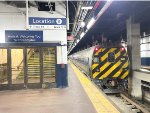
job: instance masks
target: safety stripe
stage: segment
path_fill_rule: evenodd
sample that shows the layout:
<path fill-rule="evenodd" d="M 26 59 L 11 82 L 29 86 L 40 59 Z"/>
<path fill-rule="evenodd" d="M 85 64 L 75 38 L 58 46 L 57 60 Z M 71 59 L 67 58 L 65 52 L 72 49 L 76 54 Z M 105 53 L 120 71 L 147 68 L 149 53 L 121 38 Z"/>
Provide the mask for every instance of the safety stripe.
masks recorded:
<path fill-rule="evenodd" d="M 106 54 L 102 54 L 101 61 L 102 62 L 108 57 L 108 53 L 111 52 L 115 51 L 117 49 L 115 48 L 111 48 L 113 49 L 109 49 L 109 50 Z"/>
<path fill-rule="evenodd" d="M 107 57 L 104 61 L 100 61 L 100 63 L 96 68 L 92 70 L 92 73 L 95 73 L 96 71 L 96 69 L 100 69 L 100 67 L 101 67 L 105 64 L 107 63 Z M 106 50 L 105 48 L 103 52 L 101 52 L 100 57 L 103 57 L 102 55 L 105 55 L 110 49 L 108 47 Z M 113 52 L 116 54 L 118 52 L 117 48 L 116 50 L 112 51 Z M 100 59 L 101 59 L 102 58 L 100 58 Z"/>
<path fill-rule="evenodd" d="M 100 64 L 103 63 L 101 61 L 101 57 L 102 55 L 107 53 L 109 49 L 107 48 L 103 48 L 101 49 L 102 53 L 101 51 L 99 55 L 98 55 L 100 59 Z M 96 69 L 100 69 L 100 65 L 99 64 L 98 66 L 92 69 L 92 73 L 95 73 L 96 71 Z M 107 62 L 107 58 L 106 61 L 104 62 Z M 96 54 L 95 56 L 97 56 Z"/>
<path fill-rule="evenodd" d="M 122 71 L 122 68 L 118 71 L 117 71 L 113 77 L 114 78 L 120 77 L 118 76 L 121 75 Z"/>
<path fill-rule="evenodd" d="M 110 65 L 104 72 L 101 73 L 101 75 L 103 75 L 104 77 L 106 76 L 107 77 L 107 76 L 111 76 L 111 77 L 114 76 L 114 74 L 117 74 L 119 76 L 120 73 L 121 73 L 119 70 L 122 68 L 122 66 L 126 63 L 126 61 L 123 62 L 120 61 L 120 56 L 117 55 L 115 55 L 118 56 L 116 60 L 116 62 L 120 61 L 120 63 L 117 65 L 117 63 L 113 64 Z M 111 71 L 111 73 L 108 74 L 108 71 Z M 103 77 L 101 76 L 101 78 L 100 79 L 103 79 Z M 104 76 L 105 73 L 107 74 Z M 113 69 L 113 71 L 111 71 Z M 116 67 L 114 68 L 114 67 Z M 106 72 L 107 72 L 107 73 Z"/>
<path fill-rule="evenodd" d="M 129 73 L 129 71 L 127 71 L 121 76 L 121 80 L 122 79 L 126 78 Z"/>
<path fill-rule="evenodd" d="M 100 69 L 101 71 L 99 76 L 95 77 L 98 78 L 100 78 L 100 76 L 104 75 L 107 71 L 111 69 L 113 65 L 117 65 L 116 64 L 120 59 L 121 58 L 117 55 L 115 56 L 118 56 L 115 60 L 116 63 L 114 63 L 106 62 L 110 65 L 105 65 L 107 66 L 103 65 Z M 117 54 L 120 54 L 120 50 L 119 51 L 118 49 Z M 102 77 L 101 76 L 101 78 L 102 78 Z"/>
<path fill-rule="evenodd" d="M 122 67 L 124 67 L 128 64 L 128 61 L 122 62 L 122 65 L 120 65 L 121 67 L 122 68 L 118 68 L 121 70 L 117 71 L 116 72 L 113 76 L 114 77 L 119 77 L 120 74 L 121 76 L 122 70 L 123 72 Z"/>
<path fill-rule="evenodd" d="M 106 63 L 105 63 L 103 67 L 104 67 L 104 68 L 100 68 L 100 72 L 96 72 L 93 74 L 93 78 L 97 77 L 101 72 L 105 69 L 105 67 L 109 66 L 111 64 L 108 62 Z"/>
<path fill-rule="evenodd" d="M 103 48 L 102 51 L 104 51 L 99 54 L 101 58 L 101 61 L 99 65 L 93 69 L 92 68 L 93 78 L 100 79 L 102 79 L 109 76 L 114 77 L 120 77 L 118 76 L 123 75 L 122 78 L 122 79 L 126 77 L 128 74 L 126 72 L 122 71 L 123 66 L 124 67 L 127 67 L 129 65 L 128 60 L 129 59 L 127 59 L 123 61 L 119 60 L 122 59 L 120 58 L 124 56 L 128 57 L 125 51 L 122 51 L 121 53 L 120 49 L 116 48 L 107 48 L 104 50 Z M 107 61 L 108 53 L 110 52 L 114 52 L 115 54 L 115 63 L 111 63 Z M 100 68 L 100 72 L 96 72 L 97 67 L 99 70 Z M 105 55 L 104 53 L 105 50 Z"/>
<path fill-rule="evenodd" d="M 93 64 L 92 66 L 92 70 L 96 68 L 99 64 Z"/>
<path fill-rule="evenodd" d="M 101 72 L 95 72 L 95 73 L 91 75 L 93 75 L 92 78 L 94 78 Z"/>
<path fill-rule="evenodd" d="M 116 64 L 111 67 L 106 73 L 105 71 L 105 75 L 104 73 L 100 78 L 101 79 L 105 78 L 114 70 L 121 64 L 121 63 L 120 59 Z"/>
<path fill-rule="evenodd" d="M 107 59 L 105 59 L 105 62 L 100 63 L 100 72 L 97 73 L 96 71 L 93 75 L 95 76 L 92 76 L 97 78 L 95 79 L 99 79 L 99 77 L 103 74 L 101 73 L 106 71 L 103 71 L 107 69 L 107 71 L 110 67 L 109 66 L 113 64 L 109 62 L 107 62 Z M 116 49 L 113 51 L 115 54 L 119 53 L 120 50 Z M 118 55 L 117 54 L 117 56 L 118 56 Z"/>
<path fill-rule="evenodd" d="M 111 76 L 117 76 L 125 74 L 124 73 L 124 71 L 122 71 L 123 66 L 126 66 L 127 68 L 128 64 L 128 60 L 123 61 L 119 60 L 121 63 L 119 66 L 115 66 L 118 68 L 116 68 L 110 73 L 109 74 L 109 76 L 113 77 Z M 115 63 L 114 65 L 116 65 Z M 110 68 L 109 72 L 110 70 L 111 70 Z M 124 54 L 125 54 L 125 53 L 124 52 Z M 119 56 L 119 58 L 120 58 L 120 57 Z M 127 75 L 126 74 L 126 76 L 127 76 Z"/>
<path fill-rule="evenodd" d="M 104 61 L 101 61 L 100 66 L 101 68 L 105 63 L 109 62 L 108 61 L 107 57 Z M 115 52 L 113 53 L 117 54 L 119 50 L 117 49 L 111 52 Z M 116 59 L 116 58 L 115 57 L 115 59 Z"/>

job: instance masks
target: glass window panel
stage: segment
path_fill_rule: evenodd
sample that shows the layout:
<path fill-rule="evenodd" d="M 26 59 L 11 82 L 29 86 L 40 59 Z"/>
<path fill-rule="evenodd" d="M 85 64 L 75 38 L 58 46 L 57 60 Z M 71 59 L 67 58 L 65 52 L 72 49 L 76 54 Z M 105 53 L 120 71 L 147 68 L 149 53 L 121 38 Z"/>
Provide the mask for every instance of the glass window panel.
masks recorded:
<path fill-rule="evenodd" d="M 23 64 L 24 66 L 23 62 L 24 64 L 23 59 L 23 49 L 11 49 L 11 64 L 12 78 L 12 84 L 17 84 L 24 83 L 24 71 Z"/>
<path fill-rule="evenodd" d="M 28 83 L 40 83 L 40 49 L 38 48 L 28 48 L 27 51 L 27 61 L 28 69 L 27 73 L 28 79 Z"/>
<path fill-rule="evenodd" d="M 1 48 L 0 51 L 0 85 L 4 84 L 8 84 L 8 77 L 7 64 L 7 49 L 5 49 Z"/>
<path fill-rule="evenodd" d="M 55 48 L 53 47 L 49 48 L 43 48 L 43 67 L 44 71 L 43 69 L 44 75 L 43 82 L 46 83 L 54 83 L 55 81 L 55 56 L 56 52 L 55 54 Z"/>

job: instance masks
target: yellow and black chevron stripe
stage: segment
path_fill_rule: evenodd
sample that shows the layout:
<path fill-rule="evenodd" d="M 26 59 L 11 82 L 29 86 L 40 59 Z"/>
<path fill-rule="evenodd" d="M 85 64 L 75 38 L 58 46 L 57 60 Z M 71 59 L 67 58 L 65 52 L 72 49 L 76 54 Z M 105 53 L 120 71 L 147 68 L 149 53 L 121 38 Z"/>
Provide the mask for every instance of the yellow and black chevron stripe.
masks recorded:
<path fill-rule="evenodd" d="M 123 51 L 120 50 L 120 48 L 99 48 L 99 50 L 97 50 L 97 51 L 93 53 L 93 59 L 94 57 L 94 56 L 99 57 L 100 61 L 99 64 L 96 64 L 92 62 L 92 78 L 95 79 L 103 79 L 108 77 L 115 78 L 125 79 L 128 76 L 129 72 L 129 63 L 128 56 L 125 50 Z M 108 61 L 108 55 L 111 51 L 112 52 L 115 54 L 115 62 L 112 62 L 114 63 Z M 98 70 L 100 71 L 97 71 Z"/>

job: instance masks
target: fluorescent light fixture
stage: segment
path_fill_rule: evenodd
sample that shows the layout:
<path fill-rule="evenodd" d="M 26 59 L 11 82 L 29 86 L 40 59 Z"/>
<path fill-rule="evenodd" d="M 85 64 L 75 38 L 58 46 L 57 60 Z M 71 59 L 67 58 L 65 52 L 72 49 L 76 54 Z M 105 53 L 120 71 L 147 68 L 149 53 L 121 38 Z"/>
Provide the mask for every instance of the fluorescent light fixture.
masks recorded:
<path fill-rule="evenodd" d="M 80 23 L 82 28 L 85 26 L 85 22 L 82 22 Z"/>
<path fill-rule="evenodd" d="M 81 7 L 81 9 L 92 9 L 94 7 L 92 6 L 85 6 Z"/>
<path fill-rule="evenodd" d="M 87 29 L 90 29 L 93 24 L 94 24 L 95 20 L 96 19 L 92 18 L 91 19 L 87 25 Z"/>
<path fill-rule="evenodd" d="M 83 31 L 80 36 L 80 38 L 84 38 L 83 37 L 85 34 Z"/>

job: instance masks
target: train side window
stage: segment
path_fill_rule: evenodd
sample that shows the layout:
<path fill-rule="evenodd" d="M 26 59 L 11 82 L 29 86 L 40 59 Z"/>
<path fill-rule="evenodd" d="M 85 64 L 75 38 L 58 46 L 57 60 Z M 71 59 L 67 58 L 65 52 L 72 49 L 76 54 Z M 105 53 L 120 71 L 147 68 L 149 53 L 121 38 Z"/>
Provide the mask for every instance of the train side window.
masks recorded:
<path fill-rule="evenodd" d="M 109 54 L 108 52 L 108 62 L 113 62 L 111 63 L 115 62 L 115 53 L 114 52 L 110 52 Z"/>
<path fill-rule="evenodd" d="M 94 57 L 93 59 L 93 63 L 99 63 L 99 57 Z"/>

